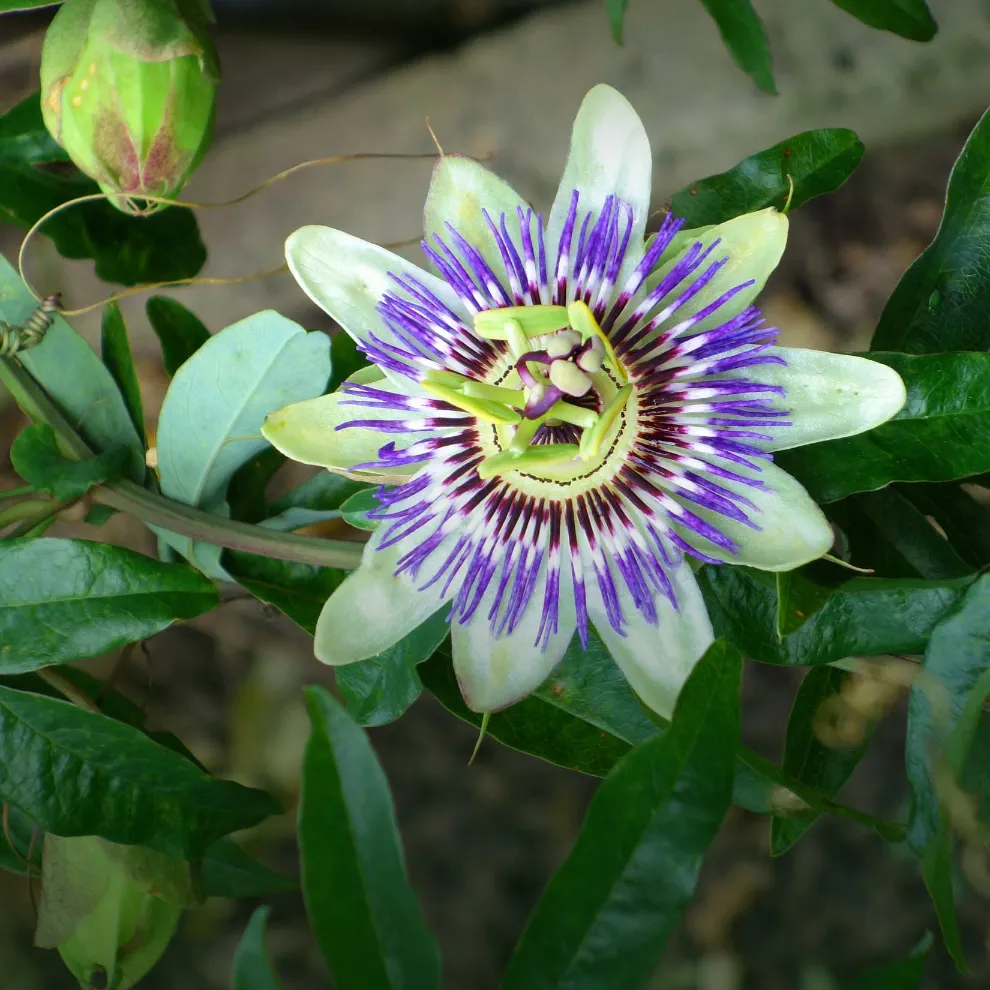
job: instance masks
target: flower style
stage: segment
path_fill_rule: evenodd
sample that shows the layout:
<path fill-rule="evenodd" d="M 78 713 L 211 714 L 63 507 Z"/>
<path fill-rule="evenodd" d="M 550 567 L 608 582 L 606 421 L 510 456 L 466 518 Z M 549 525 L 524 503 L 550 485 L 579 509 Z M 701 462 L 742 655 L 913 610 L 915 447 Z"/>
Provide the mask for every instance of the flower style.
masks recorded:
<path fill-rule="evenodd" d="M 891 418 L 905 402 L 904 385 L 894 370 L 857 357 L 775 346 L 776 334 L 752 303 L 784 251 L 788 221 L 773 208 L 688 232 L 669 215 L 655 235 L 644 236 L 651 189 L 651 149 L 641 121 L 623 96 L 600 85 L 586 96 L 575 122 L 568 162 L 547 224 L 505 183 L 471 160 L 447 155 L 437 165 L 425 209 L 425 252 L 435 274 L 338 230 L 314 226 L 298 229 L 286 243 L 289 268 L 308 295 L 348 331 L 372 362 L 337 392 L 272 413 L 263 434 L 290 458 L 381 483 L 375 529 L 359 566 L 329 598 L 316 629 L 315 654 L 326 663 L 344 664 L 377 655 L 450 602 L 454 667 L 467 704 L 477 712 L 495 711 L 524 697 L 546 679 L 576 633 L 586 644 L 592 625 L 644 703 L 667 717 L 689 672 L 714 637 L 690 561 L 744 564 L 771 571 L 790 570 L 829 551 L 831 526 L 802 487 L 771 462 L 774 451 L 865 431 Z"/>

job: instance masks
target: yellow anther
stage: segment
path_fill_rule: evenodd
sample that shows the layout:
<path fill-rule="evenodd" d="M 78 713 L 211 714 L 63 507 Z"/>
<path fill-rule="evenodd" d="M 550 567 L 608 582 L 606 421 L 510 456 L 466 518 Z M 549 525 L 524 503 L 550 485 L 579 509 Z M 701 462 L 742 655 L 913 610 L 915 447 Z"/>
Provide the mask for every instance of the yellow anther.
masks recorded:
<path fill-rule="evenodd" d="M 597 456 L 611 428 L 627 403 L 632 393 L 632 386 L 626 385 L 619 389 L 602 411 L 597 421 L 591 428 L 584 431 L 580 443 L 580 456 L 582 460 L 589 461 Z"/>
<path fill-rule="evenodd" d="M 604 347 L 607 360 L 620 380 L 626 382 L 628 378 L 608 338 L 602 330 L 587 304 L 582 301 L 577 301 L 568 305 L 567 311 L 571 327 L 579 332 L 585 341 L 595 336 L 601 341 Z"/>

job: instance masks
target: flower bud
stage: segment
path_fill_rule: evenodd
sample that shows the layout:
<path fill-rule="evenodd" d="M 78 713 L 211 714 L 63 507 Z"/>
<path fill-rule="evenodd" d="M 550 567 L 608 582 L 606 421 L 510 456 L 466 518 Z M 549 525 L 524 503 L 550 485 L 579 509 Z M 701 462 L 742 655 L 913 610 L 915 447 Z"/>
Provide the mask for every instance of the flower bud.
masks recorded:
<path fill-rule="evenodd" d="M 188 863 L 145 849 L 115 845 L 95 837 L 62 838 L 46 834 L 43 854 L 42 891 L 35 942 L 41 948 L 57 948 L 66 965 L 85 989 L 127 990 L 143 978 L 159 959 L 174 934 L 184 904 L 195 904 Z"/>
<path fill-rule="evenodd" d="M 140 202 L 143 196 L 174 198 L 204 154 L 212 134 L 216 90 L 219 74 L 215 51 L 204 26 L 210 10 L 201 0 L 66 0 L 50 25 L 44 41 L 41 68 L 42 110 L 46 126 L 80 170 L 95 180 L 117 208 L 130 213 L 152 213 L 163 204 Z"/>

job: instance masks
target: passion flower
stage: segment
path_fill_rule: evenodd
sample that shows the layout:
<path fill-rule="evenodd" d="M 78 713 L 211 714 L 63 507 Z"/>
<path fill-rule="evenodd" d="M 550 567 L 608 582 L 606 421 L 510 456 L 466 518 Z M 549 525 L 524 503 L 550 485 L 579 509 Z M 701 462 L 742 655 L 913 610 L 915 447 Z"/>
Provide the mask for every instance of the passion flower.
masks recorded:
<path fill-rule="evenodd" d="M 262 432 L 290 458 L 380 482 L 378 521 L 359 568 L 330 596 L 316 628 L 316 656 L 335 665 L 375 656 L 450 602 L 454 666 L 467 704 L 481 713 L 506 707 L 539 686 L 561 658 L 576 631 L 584 644 L 593 626 L 643 702 L 669 717 L 681 685 L 714 636 L 689 559 L 787 571 L 827 553 L 833 541 L 829 523 L 801 485 L 773 464 L 773 451 L 866 431 L 892 417 L 906 401 L 903 383 L 891 368 L 857 357 L 781 347 L 753 302 L 783 253 L 789 221 L 772 208 L 692 232 L 668 216 L 654 236 L 644 237 L 652 184 L 650 147 L 643 126 L 626 99 L 602 85 L 589 92 L 576 119 L 568 163 L 547 223 L 502 181 L 471 160 L 447 155 L 437 165 L 426 206 L 424 251 L 436 274 L 338 230 L 312 226 L 296 231 L 286 243 L 289 267 L 306 293 L 349 332 L 376 367 L 360 372 L 337 392 L 272 413 Z"/>

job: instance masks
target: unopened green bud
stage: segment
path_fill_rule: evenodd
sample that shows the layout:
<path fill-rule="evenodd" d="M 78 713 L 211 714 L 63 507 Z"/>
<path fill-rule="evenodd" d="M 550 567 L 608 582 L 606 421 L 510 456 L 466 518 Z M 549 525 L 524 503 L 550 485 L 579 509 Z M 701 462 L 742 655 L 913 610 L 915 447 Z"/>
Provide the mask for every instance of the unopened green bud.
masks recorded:
<path fill-rule="evenodd" d="M 175 198 L 205 152 L 211 138 L 219 73 L 215 50 L 205 28 L 210 11 L 204 0 L 66 0 L 46 32 L 41 61 L 42 110 L 47 128 L 80 170 L 95 180 L 118 208 L 126 212 L 152 212 L 162 205 L 141 201 L 146 196 Z"/>
<path fill-rule="evenodd" d="M 42 948 L 57 948 L 64 962 L 85 990 L 127 990 L 143 978 L 160 958 L 176 930 L 183 904 L 196 904 L 188 863 L 145 849 L 115 845 L 95 837 L 62 838 L 46 834 L 43 855 L 42 892 L 35 943 Z"/>

